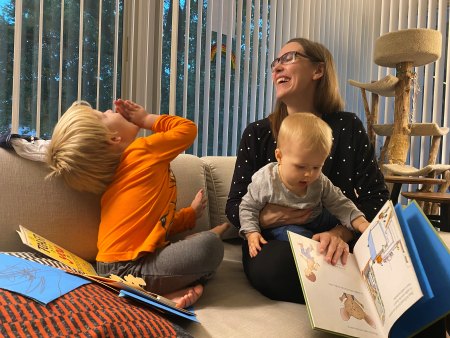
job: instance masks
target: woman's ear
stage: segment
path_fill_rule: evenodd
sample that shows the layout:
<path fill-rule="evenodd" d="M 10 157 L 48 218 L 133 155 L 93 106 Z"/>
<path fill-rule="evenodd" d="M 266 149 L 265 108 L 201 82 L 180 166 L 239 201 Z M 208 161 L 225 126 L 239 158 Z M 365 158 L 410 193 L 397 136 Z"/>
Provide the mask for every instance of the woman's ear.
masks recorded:
<path fill-rule="evenodd" d="M 313 80 L 317 80 L 321 79 L 324 75 L 325 71 L 325 65 L 322 61 L 321 63 L 318 63 L 316 68 L 313 74 Z"/>

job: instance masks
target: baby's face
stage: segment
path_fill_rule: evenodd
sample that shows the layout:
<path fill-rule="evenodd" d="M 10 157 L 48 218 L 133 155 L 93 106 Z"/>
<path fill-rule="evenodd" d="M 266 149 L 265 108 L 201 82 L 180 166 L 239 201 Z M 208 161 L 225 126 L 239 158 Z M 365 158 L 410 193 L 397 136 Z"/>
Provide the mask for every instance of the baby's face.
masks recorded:
<path fill-rule="evenodd" d="M 277 159 L 278 160 L 280 173 L 283 183 L 289 190 L 300 195 L 304 194 L 308 186 L 318 179 L 322 171 L 323 165 L 326 159 L 327 155 L 309 147 L 305 147 L 302 143 L 293 143 L 279 148 Z"/>

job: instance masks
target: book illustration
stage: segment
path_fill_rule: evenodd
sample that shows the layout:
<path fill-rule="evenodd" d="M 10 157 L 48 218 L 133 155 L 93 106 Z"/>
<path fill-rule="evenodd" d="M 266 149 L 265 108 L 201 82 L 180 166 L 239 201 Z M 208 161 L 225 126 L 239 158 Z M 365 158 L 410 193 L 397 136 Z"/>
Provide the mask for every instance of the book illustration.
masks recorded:
<path fill-rule="evenodd" d="M 301 257 L 305 258 L 306 266 L 304 269 L 304 273 L 306 278 L 312 282 L 315 282 L 317 278 L 315 274 L 314 275 L 314 271 L 317 271 L 320 266 L 315 260 L 313 255 L 312 253 L 314 250 L 311 244 L 307 247 L 305 248 L 303 243 L 299 242 L 298 244 L 300 248 Z"/>
<path fill-rule="evenodd" d="M 403 237 L 394 209 L 391 204 L 386 204 L 374 219 L 371 224 L 362 236 L 361 241 L 358 241 L 361 248 L 360 250 L 364 250 L 362 243 L 366 240 L 365 256 L 360 251 L 357 259 L 360 267 L 362 265 L 361 273 L 377 310 L 378 316 L 384 326 L 386 319 L 386 305 L 382 298 L 393 299 L 390 297 L 406 297 L 399 294 L 387 294 L 386 288 L 380 287 L 380 280 L 384 282 L 394 273 L 398 273 L 404 269 L 409 270 L 413 269 L 406 247 L 402 239 Z M 395 308 L 395 304 L 391 302 L 389 309 Z M 398 288 L 396 292 L 405 292 Z M 385 297 L 381 296 L 384 291 Z"/>
<path fill-rule="evenodd" d="M 15 292 L 32 299 L 42 304 L 46 304 L 69 292 L 82 285 L 88 284 L 89 281 L 79 277 L 68 274 L 59 269 L 24 259 L 5 254 L 0 253 L 0 288 Z"/>
<path fill-rule="evenodd" d="M 340 301 L 343 302 L 343 306 L 340 311 L 341 318 L 345 321 L 349 321 L 351 317 L 353 317 L 358 320 L 364 319 L 371 327 L 376 328 L 375 322 L 364 310 L 364 306 L 354 295 L 344 292 L 339 298 Z"/>

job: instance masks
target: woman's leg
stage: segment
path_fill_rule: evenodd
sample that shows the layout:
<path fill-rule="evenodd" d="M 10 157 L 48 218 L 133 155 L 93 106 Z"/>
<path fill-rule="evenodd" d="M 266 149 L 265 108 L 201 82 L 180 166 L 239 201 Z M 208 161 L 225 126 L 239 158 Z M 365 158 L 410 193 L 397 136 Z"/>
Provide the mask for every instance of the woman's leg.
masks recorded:
<path fill-rule="evenodd" d="M 267 244 L 263 245 L 261 250 L 256 257 L 252 258 L 249 255 L 247 242 L 245 240 L 242 245 L 243 263 L 244 270 L 248 279 L 254 288 L 270 299 L 304 304 L 305 302 L 301 288 L 293 256 L 289 242 L 284 241 L 270 240 Z"/>

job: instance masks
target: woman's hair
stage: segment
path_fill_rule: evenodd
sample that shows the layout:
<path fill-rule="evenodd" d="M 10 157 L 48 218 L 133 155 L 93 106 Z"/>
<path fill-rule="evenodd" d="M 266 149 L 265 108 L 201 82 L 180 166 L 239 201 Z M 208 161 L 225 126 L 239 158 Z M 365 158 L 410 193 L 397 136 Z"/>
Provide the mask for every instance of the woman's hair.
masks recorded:
<path fill-rule="evenodd" d="M 315 149 L 313 150 L 324 154 L 327 156 L 330 154 L 333 142 L 332 131 L 328 124 L 320 118 L 311 113 L 305 112 L 299 112 L 287 116 L 282 122 L 278 133 L 277 146 L 281 148 L 284 144 L 288 145 L 294 143 L 302 143 L 306 150 Z"/>
<path fill-rule="evenodd" d="M 54 128 L 53 135 L 47 151 L 47 162 L 51 170 L 46 178 L 62 177 L 69 186 L 76 190 L 97 193 L 102 193 L 113 178 L 115 170 L 120 160 L 121 153 L 114 151 L 109 142 L 113 134 L 101 121 L 93 112 L 89 104 L 83 101 L 78 101 L 73 104 L 63 115 Z"/>
<path fill-rule="evenodd" d="M 340 94 L 338 80 L 332 55 L 326 47 L 319 43 L 303 38 L 295 38 L 288 41 L 287 43 L 295 42 L 302 46 L 306 55 L 310 58 L 311 62 L 318 62 L 324 64 L 324 75 L 317 81 L 317 86 L 315 92 L 315 96 L 313 99 L 314 108 L 319 112 L 323 114 L 335 112 L 343 110 L 344 104 L 343 100 Z M 281 100 L 277 100 L 275 106 L 274 110 L 269 117 L 273 134 L 276 139 L 282 121 L 288 114 L 286 105 Z"/>

